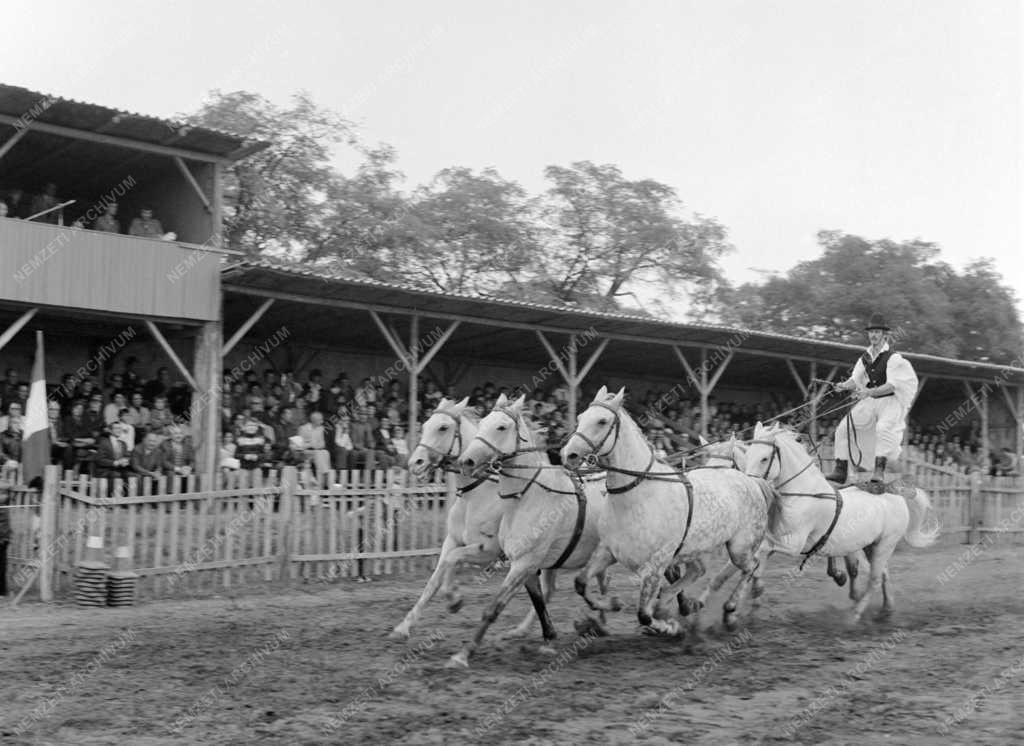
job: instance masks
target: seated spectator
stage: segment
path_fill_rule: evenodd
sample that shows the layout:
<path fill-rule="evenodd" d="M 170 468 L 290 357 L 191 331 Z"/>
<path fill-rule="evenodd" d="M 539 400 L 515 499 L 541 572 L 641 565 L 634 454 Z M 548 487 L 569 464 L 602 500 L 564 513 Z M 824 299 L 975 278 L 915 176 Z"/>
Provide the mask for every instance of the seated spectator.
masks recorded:
<path fill-rule="evenodd" d="M 147 382 L 143 389 L 143 397 L 147 402 L 154 403 L 157 397 L 162 395 L 165 397 L 170 394 L 171 384 L 169 373 L 167 367 L 160 367 L 155 378 Z M 243 403 L 239 403 L 239 407 L 243 406 Z"/>
<path fill-rule="evenodd" d="M 406 437 L 405 429 L 400 425 L 395 425 L 392 437 L 392 442 L 396 451 L 398 462 L 397 466 L 405 467 L 407 463 L 410 454 L 409 447 Z"/>
<path fill-rule="evenodd" d="M 12 419 L 16 419 L 20 421 L 24 413 L 24 404 L 16 400 L 10 402 L 6 408 L 6 413 L 0 417 L 0 432 L 5 432 L 8 428 L 9 424 Z"/>
<path fill-rule="evenodd" d="M 31 209 L 31 215 L 35 215 L 39 213 L 57 206 L 62 201 L 56 196 L 57 190 L 56 184 L 50 182 L 45 185 L 43 193 L 33 198 Z M 63 210 L 51 210 L 51 211 L 35 219 L 38 222 L 57 224 L 63 224 Z"/>
<path fill-rule="evenodd" d="M 187 476 L 192 473 L 194 466 L 194 451 L 190 440 L 186 438 L 185 430 L 181 425 L 175 424 L 167 427 L 168 437 L 160 446 L 165 452 L 165 460 L 168 471 L 168 475 Z"/>
<path fill-rule="evenodd" d="M 6 425 L 0 435 L 0 463 L 5 469 L 16 467 L 22 460 L 22 419 L 18 416 L 10 416 L 7 421 Z"/>
<path fill-rule="evenodd" d="M 339 407 L 337 422 L 334 432 L 334 465 L 336 469 L 347 470 L 356 468 L 354 461 L 354 444 L 351 429 L 351 418 L 344 407 Z"/>
<path fill-rule="evenodd" d="M 1017 476 L 1019 473 L 1019 467 L 1016 454 L 1008 447 L 1003 447 L 993 468 L 996 476 Z"/>
<path fill-rule="evenodd" d="M 117 233 L 121 233 L 120 224 L 116 217 L 118 205 L 115 201 L 107 205 L 105 213 L 95 220 L 93 225 L 93 229 L 106 232 Z"/>
<path fill-rule="evenodd" d="M 97 450 L 94 462 L 94 476 L 101 478 L 124 478 L 127 474 L 132 461 L 128 451 L 122 441 L 114 435 L 110 428 L 104 426 L 97 443 Z"/>
<path fill-rule="evenodd" d="M 288 439 L 299 434 L 299 427 L 295 421 L 296 410 L 293 406 L 287 405 L 281 409 L 278 417 L 273 429 L 273 444 L 279 456 L 283 456 L 288 449 Z"/>
<path fill-rule="evenodd" d="M 219 451 L 218 465 L 222 472 L 226 475 L 238 470 L 241 466 L 236 454 L 236 445 L 234 441 L 234 434 L 230 431 L 225 431 L 222 435 L 222 442 Z"/>
<path fill-rule="evenodd" d="M 64 433 L 60 404 L 56 401 L 51 400 L 48 404 L 48 416 L 49 434 L 51 446 L 51 462 L 60 465 L 63 469 L 72 469 L 74 452 Z"/>
<path fill-rule="evenodd" d="M 80 464 L 89 459 L 95 446 L 97 436 L 85 416 L 85 406 L 81 400 L 76 400 L 72 403 L 70 414 L 64 419 L 62 428 L 64 436 L 68 440 L 73 451 L 72 464 L 67 468 L 72 468 L 74 464 Z"/>
<path fill-rule="evenodd" d="M 150 424 L 150 410 L 143 404 L 143 400 L 141 392 L 136 391 L 132 393 L 129 408 L 130 418 L 130 422 L 136 429 L 136 435 L 141 437 L 141 431 L 147 430 Z"/>
<path fill-rule="evenodd" d="M 150 411 L 150 421 L 148 431 L 156 434 L 164 437 L 167 433 L 167 428 L 174 423 L 174 419 L 173 415 L 167 406 L 167 398 L 163 395 L 158 395 L 153 402 L 153 407 Z"/>
<path fill-rule="evenodd" d="M 136 431 L 132 421 L 131 411 L 125 407 L 120 410 L 118 421 L 110 425 L 112 434 L 122 442 L 129 453 L 134 450 L 136 439 Z"/>
<path fill-rule="evenodd" d="M 103 408 L 103 416 L 104 424 L 111 425 L 120 421 L 122 410 L 126 410 L 127 402 L 123 393 L 118 392 L 113 394 L 112 401 Z"/>
<path fill-rule="evenodd" d="M 129 234 L 133 236 L 162 239 L 164 235 L 164 230 L 159 220 L 154 217 L 152 208 L 149 206 L 143 206 L 140 211 L 140 216 L 132 220 L 129 230 Z"/>
<path fill-rule="evenodd" d="M 93 433 L 94 438 L 98 438 L 100 434 L 106 425 L 102 395 L 98 393 L 93 393 L 90 397 L 84 414 L 85 419 Z"/>
<path fill-rule="evenodd" d="M 318 476 L 331 469 L 331 460 L 328 448 L 333 439 L 329 431 L 324 425 L 323 414 L 318 411 L 312 411 L 310 415 L 310 422 L 298 427 L 298 435 L 302 440 L 306 458 L 311 460 Z"/>
<path fill-rule="evenodd" d="M 375 440 L 372 426 L 368 419 L 368 407 L 357 407 L 353 410 L 351 428 L 352 451 L 351 460 L 353 469 L 360 463 L 367 469 L 373 469 L 375 464 Z"/>
<path fill-rule="evenodd" d="M 166 453 L 160 446 L 160 436 L 150 432 L 145 435 L 142 442 L 133 452 L 130 459 L 131 470 L 136 474 L 142 477 L 150 477 L 155 479 L 161 477 L 167 469 Z"/>
<path fill-rule="evenodd" d="M 396 447 L 392 441 L 390 418 L 383 417 L 374 432 L 374 449 L 376 453 L 379 466 L 384 469 L 394 468 L 398 461 L 398 455 Z"/>

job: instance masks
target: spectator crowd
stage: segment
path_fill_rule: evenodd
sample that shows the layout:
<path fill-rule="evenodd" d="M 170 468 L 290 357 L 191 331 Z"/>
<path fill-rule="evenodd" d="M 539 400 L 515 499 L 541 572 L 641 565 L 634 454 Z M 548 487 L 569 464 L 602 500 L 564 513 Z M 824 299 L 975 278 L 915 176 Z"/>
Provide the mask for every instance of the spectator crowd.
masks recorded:
<path fill-rule="evenodd" d="M 405 430 L 409 414 L 408 394 L 400 381 L 366 377 L 356 383 L 342 371 L 329 381 L 315 368 L 302 381 L 290 370 L 250 371 L 237 380 L 226 374 L 223 381 L 219 466 L 224 472 L 260 470 L 265 474 L 288 465 L 308 467 L 316 474 L 331 470 L 404 467 L 410 449 Z M 52 463 L 98 477 L 188 475 L 194 468 L 194 451 L 188 434 L 191 391 L 182 384 L 171 384 L 167 368 L 160 367 L 153 378 L 144 379 L 136 369 L 136 358 L 126 357 L 120 370 L 109 371 L 102 382 L 92 375 L 79 379 L 68 373 L 50 393 L 48 403 Z M 652 390 L 628 396 L 626 406 L 662 458 L 694 449 L 704 427 L 699 399 L 686 396 L 688 389 L 680 385 L 667 391 Z M 923 460 L 959 470 L 999 475 L 1020 473 L 1011 449 L 982 458 L 978 429 L 943 435 L 910 424 L 909 448 Z M 792 411 L 798 403 L 779 399 L 773 404 L 712 401 L 709 405 L 706 427 L 710 441 L 750 437 L 755 423 L 783 414 L 787 423 L 796 425 L 807 410 Z M 527 392 L 526 411 L 557 464 L 558 450 L 568 433 L 569 387 L 557 384 Z M 0 462 L 8 466 L 21 460 L 21 431 L 30 385 L 13 369 L 7 369 L 0 390 Z M 422 379 L 418 388 L 420 421 L 427 419 L 444 396 L 457 400 L 467 394 L 476 417 L 488 413 L 500 395 L 516 396 L 520 393 L 490 382 L 464 392 L 451 385 L 443 392 L 433 380 Z M 818 431 L 826 438 L 838 422 L 841 411 L 819 420 Z M 588 406 L 594 391 L 584 390 L 577 405 L 577 412 Z"/>
<path fill-rule="evenodd" d="M 32 217 L 35 222 L 54 224 L 64 224 L 64 208 L 55 209 L 66 201 L 57 196 L 57 185 L 51 182 L 45 185 L 43 192 L 29 199 L 21 188 L 10 189 L 2 201 L 0 199 L 0 217 L 24 219 Z M 175 233 L 165 233 L 160 220 L 155 217 L 152 207 L 148 205 L 142 205 L 137 216 L 130 221 L 127 232 L 131 236 L 170 240 L 177 238 Z M 112 200 L 104 200 L 97 208 L 102 208 L 101 213 L 88 226 L 85 218 L 79 218 L 73 221 L 71 225 L 78 228 L 85 228 L 112 233 L 122 233 L 122 226 L 118 214 L 119 204 Z"/>

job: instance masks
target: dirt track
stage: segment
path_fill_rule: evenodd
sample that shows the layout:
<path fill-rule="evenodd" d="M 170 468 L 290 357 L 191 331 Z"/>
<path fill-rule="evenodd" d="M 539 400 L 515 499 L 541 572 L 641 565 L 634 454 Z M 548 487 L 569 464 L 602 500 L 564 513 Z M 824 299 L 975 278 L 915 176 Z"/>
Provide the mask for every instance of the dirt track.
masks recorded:
<path fill-rule="evenodd" d="M 632 610 L 610 616 L 611 637 L 578 639 L 569 621 L 581 611 L 565 574 L 552 611 L 560 633 L 555 656 L 540 652 L 538 640 L 500 642 L 489 637 L 467 671 L 446 669 L 444 663 L 470 633 L 497 578 L 478 584 L 479 571 L 469 568 L 461 574 L 466 603 L 461 614 L 450 616 L 436 599 L 409 644 L 384 639 L 420 590 L 421 578 L 355 584 L 349 580 L 228 598 L 153 603 L 121 610 L 32 605 L 0 610 L 1 700 L 0 744 L 247 744 L 708 743 L 943 743 L 1010 744 L 1024 741 L 1024 547 L 988 546 L 944 583 L 937 577 L 967 550 L 962 544 L 924 551 L 899 550 L 892 563 L 897 613 L 888 621 L 867 620 L 856 630 L 843 625 L 846 598 L 817 565 L 787 584 L 788 559 L 770 566 L 764 603 L 735 635 L 717 629 L 721 597 L 702 616 L 706 629 L 698 639 L 652 638 L 638 634 Z M 528 607 L 523 593 L 493 629 L 506 630 Z M 631 603 L 636 593 L 621 572 L 612 584 Z"/>

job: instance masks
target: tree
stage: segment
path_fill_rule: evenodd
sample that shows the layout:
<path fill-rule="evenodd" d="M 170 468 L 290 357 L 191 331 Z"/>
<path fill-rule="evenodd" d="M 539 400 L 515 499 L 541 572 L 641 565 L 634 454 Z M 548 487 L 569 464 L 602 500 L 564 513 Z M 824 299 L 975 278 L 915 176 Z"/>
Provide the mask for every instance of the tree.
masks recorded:
<path fill-rule="evenodd" d="M 326 197 L 336 174 L 330 163 L 334 146 L 343 143 L 360 149 L 352 124 L 336 114 L 318 107 L 307 93 L 296 94 L 287 108 L 278 107 L 258 94 L 243 91 L 225 92 L 215 90 L 210 92 L 210 100 L 196 113 L 185 118 L 193 124 L 220 129 L 272 143 L 269 147 L 232 165 L 225 177 L 225 245 L 252 255 L 273 249 L 287 253 L 296 246 L 308 243 L 328 208 Z"/>
<path fill-rule="evenodd" d="M 448 168 L 440 172 L 429 184 L 414 191 L 401 212 L 395 214 L 384 230 L 386 260 L 373 268 L 363 267 L 369 274 L 430 289 L 476 294 L 496 292 L 507 280 L 518 276 L 538 254 L 528 196 L 522 186 L 504 179 L 491 168 L 477 173 L 465 168 Z"/>
<path fill-rule="evenodd" d="M 670 293 L 687 284 L 708 285 L 722 279 L 716 262 L 730 248 L 724 227 L 715 220 L 698 215 L 688 220 L 682 216 L 682 207 L 673 188 L 653 180 L 628 181 L 615 165 L 597 165 L 586 161 L 574 163 L 569 167 L 549 166 L 544 173 L 553 184 L 546 196 L 542 214 L 546 223 L 543 240 L 545 248 L 538 272 L 524 279 L 534 291 L 546 292 L 552 301 L 615 309 L 622 297 L 632 295 L 640 284 L 655 282 Z"/>
<path fill-rule="evenodd" d="M 955 329 L 959 357 L 968 360 L 1006 364 L 1019 363 L 1024 347 L 1024 328 L 1017 312 L 1015 293 L 1006 285 L 990 259 L 978 259 L 968 265 L 962 274 L 949 273 L 945 280 L 945 291 L 950 301 L 953 317 L 958 320 Z"/>
<path fill-rule="evenodd" d="M 874 311 L 884 314 L 893 326 L 896 346 L 909 351 L 979 360 L 1008 360 L 1009 349 L 1020 350 L 1021 333 L 1011 293 L 988 262 L 975 263 L 962 277 L 939 258 L 939 248 L 923 241 L 894 242 L 889 240 L 873 241 L 836 231 L 821 231 L 817 237 L 824 253 L 817 259 L 799 263 L 783 277 L 775 277 L 762 284 L 746 284 L 722 297 L 720 311 L 725 320 L 745 327 L 858 344 L 863 343 L 863 323 Z"/>

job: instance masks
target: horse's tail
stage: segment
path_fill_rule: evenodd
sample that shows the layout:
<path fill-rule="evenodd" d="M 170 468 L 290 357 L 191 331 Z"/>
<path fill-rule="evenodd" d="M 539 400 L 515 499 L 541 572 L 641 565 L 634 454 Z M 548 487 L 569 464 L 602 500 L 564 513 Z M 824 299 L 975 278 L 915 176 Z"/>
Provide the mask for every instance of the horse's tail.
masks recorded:
<path fill-rule="evenodd" d="M 933 545 L 939 537 L 941 530 L 938 519 L 934 516 L 934 512 L 929 498 L 926 492 L 919 488 L 915 488 L 913 497 L 906 498 L 910 514 L 909 524 L 904 534 L 904 538 L 910 546 L 917 548 L 923 548 Z M 930 524 L 927 528 L 926 522 Z"/>

